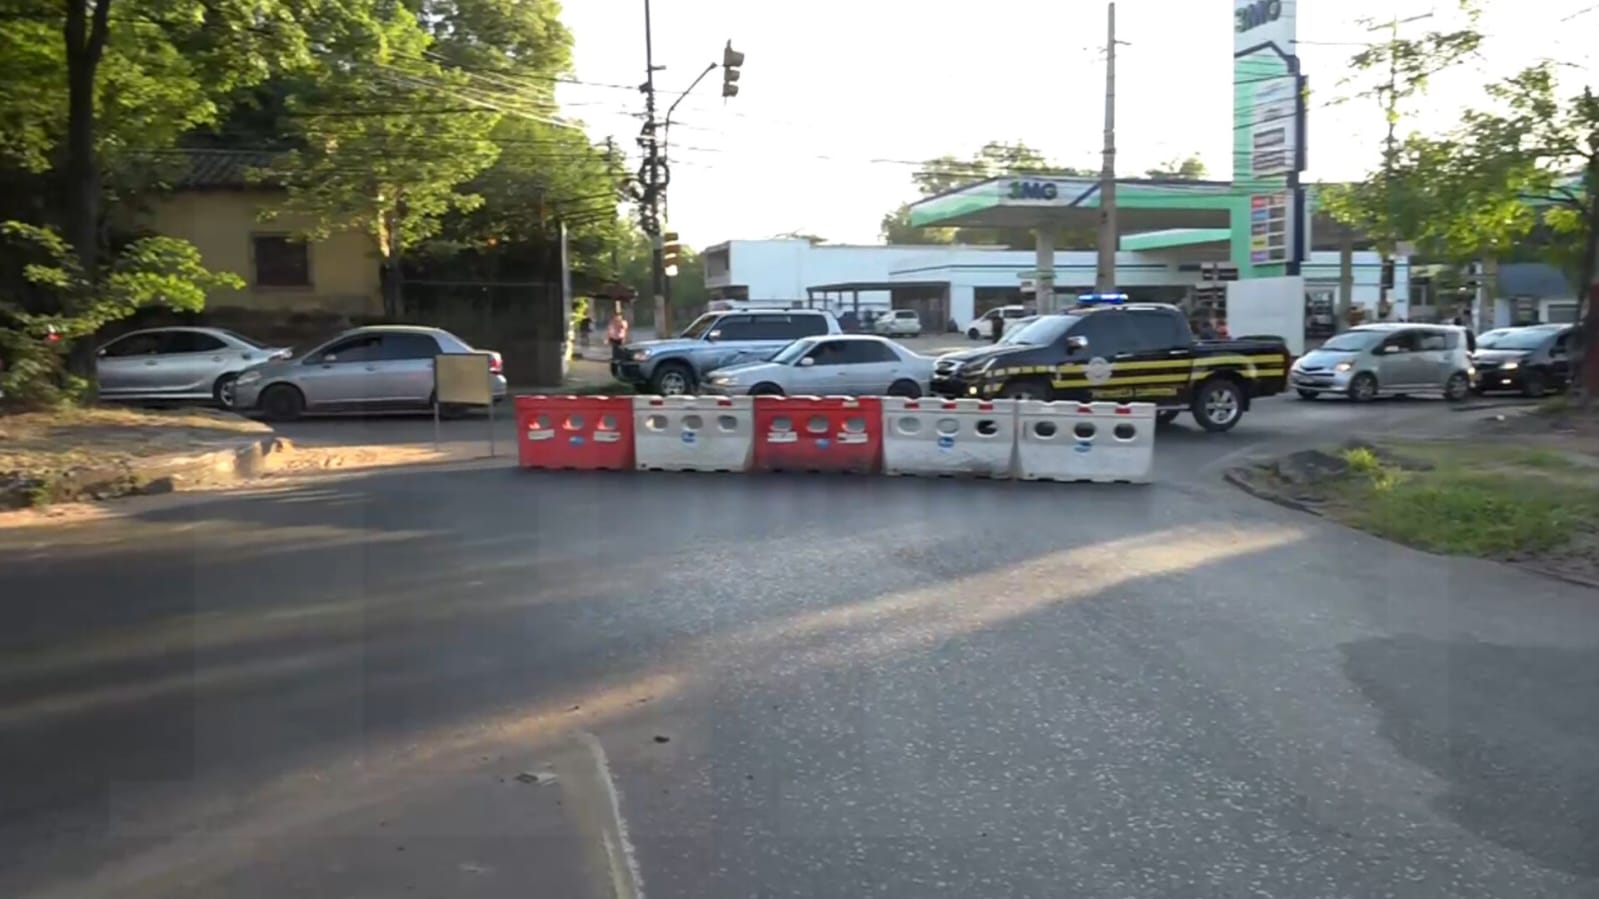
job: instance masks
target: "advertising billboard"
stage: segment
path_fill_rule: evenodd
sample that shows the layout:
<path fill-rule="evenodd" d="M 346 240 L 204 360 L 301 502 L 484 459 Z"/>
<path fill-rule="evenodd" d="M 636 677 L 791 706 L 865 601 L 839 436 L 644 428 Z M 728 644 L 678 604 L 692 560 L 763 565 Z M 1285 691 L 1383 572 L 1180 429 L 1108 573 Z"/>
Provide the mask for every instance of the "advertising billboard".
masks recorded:
<path fill-rule="evenodd" d="M 1295 0 L 1235 0 L 1232 12 L 1234 45 L 1233 183 L 1248 200 L 1246 208 L 1248 244 L 1247 258 L 1237 260 L 1247 276 L 1279 274 L 1302 258 L 1303 191 L 1298 189 L 1298 174 L 1303 168 L 1303 84 L 1296 54 Z"/>

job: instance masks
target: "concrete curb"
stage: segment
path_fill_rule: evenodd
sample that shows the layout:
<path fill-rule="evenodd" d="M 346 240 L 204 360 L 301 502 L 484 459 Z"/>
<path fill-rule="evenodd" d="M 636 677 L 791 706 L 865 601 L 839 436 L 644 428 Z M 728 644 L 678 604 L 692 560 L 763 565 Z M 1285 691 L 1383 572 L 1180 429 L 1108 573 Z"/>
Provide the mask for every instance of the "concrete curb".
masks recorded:
<path fill-rule="evenodd" d="M 225 485 L 256 478 L 265 473 L 269 458 L 294 451 L 291 442 L 272 433 L 236 442 L 223 448 L 199 453 L 172 454 L 99 468 L 87 468 L 57 477 L 49 483 L 17 484 L 0 494 L 0 509 L 12 509 L 84 500 L 103 500 L 129 496 L 164 494 L 195 487 Z M 38 491 L 46 492 L 41 503 Z"/>

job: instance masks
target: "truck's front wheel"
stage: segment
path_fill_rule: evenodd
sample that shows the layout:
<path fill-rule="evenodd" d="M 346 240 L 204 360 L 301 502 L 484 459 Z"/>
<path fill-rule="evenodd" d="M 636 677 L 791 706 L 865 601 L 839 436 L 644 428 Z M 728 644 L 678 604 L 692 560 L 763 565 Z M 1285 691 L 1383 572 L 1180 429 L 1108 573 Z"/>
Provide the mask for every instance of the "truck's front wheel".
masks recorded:
<path fill-rule="evenodd" d="M 1006 382 L 998 396 L 1008 399 L 1049 401 L 1052 397 L 1051 385 L 1042 378 L 1018 378 Z"/>
<path fill-rule="evenodd" d="M 664 396 L 687 395 L 695 390 L 695 380 L 691 371 L 687 366 L 676 362 L 660 364 L 651 379 L 650 385 L 653 392 Z"/>
<path fill-rule="evenodd" d="M 1195 395 L 1192 407 L 1193 414 L 1201 427 L 1210 432 L 1224 432 L 1233 428 L 1241 418 L 1244 406 L 1243 392 L 1237 382 L 1228 377 L 1217 377 L 1202 383 Z"/>

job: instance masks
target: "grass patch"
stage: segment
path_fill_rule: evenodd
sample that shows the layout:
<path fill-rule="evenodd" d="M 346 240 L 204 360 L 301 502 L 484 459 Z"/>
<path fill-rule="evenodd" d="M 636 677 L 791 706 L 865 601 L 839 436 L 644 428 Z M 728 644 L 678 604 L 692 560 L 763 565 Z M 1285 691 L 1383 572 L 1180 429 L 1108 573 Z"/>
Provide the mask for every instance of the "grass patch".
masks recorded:
<path fill-rule="evenodd" d="M 1393 444 L 1380 453 L 1359 446 L 1342 452 L 1349 471 L 1322 485 L 1330 516 L 1385 538 L 1434 552 L 1495 558 L 1524 558 L 1559 550 L 1579 535 L 1599 533 L 1599 466 L 1587 465 L 1556 449 L 1495 442 L 1478 441 Z"/>

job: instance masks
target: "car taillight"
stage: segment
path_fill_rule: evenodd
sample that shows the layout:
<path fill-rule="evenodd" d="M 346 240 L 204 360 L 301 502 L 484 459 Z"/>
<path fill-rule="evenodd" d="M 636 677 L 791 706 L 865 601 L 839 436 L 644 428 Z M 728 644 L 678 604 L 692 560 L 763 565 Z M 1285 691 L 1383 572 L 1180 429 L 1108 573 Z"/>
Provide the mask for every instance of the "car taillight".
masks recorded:
<path fill-rule="evenodd" d="M 500 354 L 495 352 L 489 354 L 489 367 L 491 374 L 502 374 L 503 363 Z"/>

